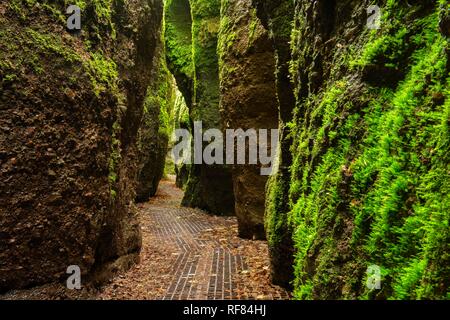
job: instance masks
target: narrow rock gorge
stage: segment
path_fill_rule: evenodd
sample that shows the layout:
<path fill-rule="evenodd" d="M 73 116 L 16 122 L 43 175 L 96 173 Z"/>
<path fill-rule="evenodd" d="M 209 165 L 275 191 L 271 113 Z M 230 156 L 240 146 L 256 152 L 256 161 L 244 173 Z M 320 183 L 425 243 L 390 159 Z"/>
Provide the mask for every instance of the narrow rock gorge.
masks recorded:
<path fill-rule="evenodd" d="M 173 0 L 166 3 L 166 21 L 167 25 L 166 42 L 169 66 L 176 78 L 179 88 L 185 99 L 189 112 L 189 129 L 193 134 L 195 121 L 201 122 L 203 130 L 220 128 L 221 120 L 219 110 L 219 88 L 218 57 L 216 52 L 220 18 L 220 0 L 204 1 Z M 212 165 L 198 164 L 187 164 L 182 172 L 188 177 L 180 180 L 185 180 L 183 205 L 201 208 L 216 214 L 225 215 L 234 215 L 234 194 L 230 168 L 225 165 L 217 164 Z"/>
<path fill-rule="evenodd" d="M 372 299 L 381 300 L 448 299 L 450 295 L 450 157 L 450 62 L 449 58 L 450 4 L 445 0 L 361 0 L 84 0 L 64 1 L 42 0 L 9 0 L 0 3 L 0 293 L 12 298 L 33 293 L 47 298 L 43 285 L 65 286 L 68 266 L 79 266 L 83 282 L 82 298 L 189 299 Z M 179 162 L 170 155 L 180 142 L 179 129 L 191 133 L 189 160 L 199 146 L 203 149 L 219 141 L 225 149 L 215 151 L 215 163 Z M 67 30 L 68 5 L 80 7 L 81 30 Z M 261 154 L 273 155 L 271 175 L 262 174 Z M 232 151 L 216 137 L 232 131 L 242 132 L 233 137 Z M 215 137 L 195 139 L 198 126 Z M 227 160 L 244 151 L 245 164 Z M 256 133 L 267 129 L 267 144 Z M 278 132 L 276 145 L 269 144 L 273 133 Z M 252 149 L 260 160 L 250 161 Z"/>

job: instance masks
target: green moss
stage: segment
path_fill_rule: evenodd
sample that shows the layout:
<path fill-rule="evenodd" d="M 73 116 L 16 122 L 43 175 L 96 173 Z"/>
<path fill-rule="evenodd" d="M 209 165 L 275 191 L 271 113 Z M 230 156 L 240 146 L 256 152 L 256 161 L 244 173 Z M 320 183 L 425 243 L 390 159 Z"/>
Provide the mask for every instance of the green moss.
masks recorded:
<path fill-rule="evenodd" d="M 110 55 L 102 50 L 102 44 L 97 41 L 98 32 L 91 32 L 91 21 L 95 27 L 102 26 L 102 35 L 111 34 L 113 27 L 111 23 L 113 0 L 85 1 L 55 1 L 11 0 L 6 7 L 7 14 L 0 17 L 2 23 L 5 27 L 0 30 L 0 45 L 2 49 L 0 53 L 0 72 L 3 76 L 0 85 L 21 82 L 33 81 L 33 74 L 46 81 L 50 75 L 67 77 L 67 82 L 63 79 L 60 85 L 51 89 L 64 91 L 71 85 L 71 90 L 81 87 L 81 92 L 89 93 L 90 88 L 98 97 L 104 93 L 109 96 L 113 96 L 113 101 L 109 106 L 115 114 L 114 124 L 111 130 L 110 156 L 107 163 L 109 172 L 108 177 L 112 201 L 116 195 L 116 186 L 119 175 L 118 170 L 121 159 L 120 125 L 121 113 L 126 102 L 125 97 L 119 86 L 119 76 L 118 67 Z M 83 11 L 83 32 L 77 36 L 72 36 L 64 31 L 66 19 L 65 10 L 71 4 L 77 4 Z M 34 86 L 18 91 L 17 94 L 29 95 Z M 49 33 L 48 24 L 62 27 L 61 32 L 56 29 Z M 17 18 L 10 19 L 13 14 L 25 23 L 17 23 Z M 84 86 L 89 84 L 90 79 L 91 88 Z M 36 17 L 43 19 L 38 21 Z"/>
<path fill-rule="evenodd" d="M 188 0 L 180 1 L 169 0 L 165 2 L 165 41 L 167 58 L 170 64 L 172 64 L 171 69 L 178 71 L 190 78 L 194 77 L 193 76 L 192 38 L 192 22 L 189 2 Z"/>
<path fill-rule="evenodd" d="M 154 87 L 149 89 L 144 106 L 144 113 L 151 113 L 153 108 L 157 108 L 157 112 L 159 121 L 158 126 L 158 134 L 166 140 L 169 139 L 173 126 L 173 116 L 175 100 L 174 85 L 172 77 L 165 64 L 164 58 L 162 57 L 160 65 L 159 75 Z"/>
<path fill-rule="evenodd" d="M 292 179 L 289 193 L 291 206 L 290 221 L 294 229 L 295 255 L 295 270 L 294 297 L 300 299 L 323 298 L 346 298 L 441 299 L 449 296 L 450 262 L 449 251 L 449 162 L 450 139 L 448 130 L 449 118 L 449 99 L 448 44 L 438 31 L 438 9 L 434 12 L 422 12 L 419 7 L 404 9 L 397 2 L 388 1 L 385 18 L 390 22 L 382 30 L 373 32 L 360 52 L 350 64 L 353 70 L 365 69 L 367 65 L 388 67 L 406 75 L 394 88 L 373 87 L 366 89 L 353 87 L 352 82 L 345 78 L 328 82 L 323 90 L 317 94 L 311 94 L 297 106 L 294 120 L 290 125 L 294 142 L 291 150 L 294 161 L 291 167 Z M 366 288 L 365 269 L 371 265 L 379 265 L 382 271 L 382 290 L 370 290 Z M 291 70 L 295 75 L 304 62 L 300 59 L 292 64 Z M 292 40 L 296 41 L 300 32 L 294 32 Z M 351 94 L 356 90 L 361 94 L 358 98 Z M 345 232 L 351 232 L 351 243 Z"/>
<path fill-rule="evenodd" d="M 85 62 L 85 66 L 89 73 L 90 78 L 95 92 L 98 96 L 102 92 L 108 90 L 113 90 L 114 94 L 118 94 L 118 89 L 117 85 L 118 77 L 118 73 L 117 66 L 113 60 L 107 57 L 101 52 L 92 52 L 90 59 Z"/>
<path fill-rule="evenodd" d="M 80 62 L 81 58 L 76 54 L 74 50 L 65 45 L 60 37 L 53 34 L 44 34 L 30 28 L 25 29 L 25 33 L 29 36 L 32 43 L 39 50 L 56 54 L 63 57 L 66 61 L 71 63 Z"/>
<path fill-rule="evenodd" d="M 285 188 L 280 185 L 280 181 L 276 180 L 276 176 L 269 178 L 267 187 L 268 193 L 266 199 L 266 207 L 265 228 L 267 231 L 267 237 L 268 243 L 270 247 L 274 247 L 278 246 L 281 241 L 282 233 L 281 229 L 287 224 L 283 216 L 276 214 L 281 211 L 280 209 L 284 204 L 284 192 Z"/>
<path fill-rule="evenodd" d="M 24 21 L 33 16 L 33 9 L 37 9 L 42 8 L 46 10 L 62 23 L 66 22 L 65 10 L 70 5 L 77 5 L 84 13 L 91 6 L 95 15 L 94 19 L 96 23 L 107 26 L 110 28 L 113 34 L 116 33 L 112 21 L 113 0 L 66 0 L 58 2 L 33 0 L 11 0 L 9 3 L 9 7 L 20 19 Z"/>
<path fill-rule="evenodd" d="M 256 15 L 256 9 L 251 9 L 251 19 L 249 24 L 248 35 L 248 48 L 253 42 L 253 41 L 259 22 L 259 21 Z"/>
<path fill-rule="evenodd" d="M 82 58 L 67 44 L 59 36 L 48 34 L 29 28 L 20 29 L 20 34 L 15 27 L 8 26 L 0 31 L 1 38 L 6 40 L 1 42 L 4 49 L 0 53 L 0 69 L 3 74 L 7 75 L 2 81 L 9 82 L 21 81 L 30 71 L 36 75 L 42 75 L 46 69 L 53 67 L 46 64 L 46 59 L 53 59 L 52 65 L 63 64 L 74 67 L 78 64 L 82 65 Z"/>
<path fill-rule="evenodd" d="M 118 175 L 117 169 L 119 166 L 121 159 L 121 143 L 118 137 L 119 137 L 121 131 L 120 120 L 116 120 L 116 121 L 113 125 L 112 129 L 111 146 L 111 150 L 109 158 L 108 167 L 109 170 L 108 179 L 110 187 L 110 192 L 111 200 L 114 201 L 117 195 L 115 184 L 117 183 Z"/>
<path fill-rule="evenodd" d="M 19 79 L 21 74 L 26 72 L 26 70 L 30 70 L 39 75 L 44 73 L 44 68 L 43 57 L 50 59 L 58 58 L 53 63 L 64 63 L 89 75 L 94 91 L 98 95 L 101 91 L 111 90 L 118 95 L 117 81 L 118 73 L 116 64 L 101 51 L 95 52 L 89 52 L 89 48 L 80 48 L 74 44 L 75 39 L 65 38 L 61 35 L 57 33 L 47 33 L 36 27 L 25 27 L 21 32 L 20 38 L 17 31 L 10 28 L 6 28 L 1 31 L 3 39 L 10 39 L 10 41 L 4 42 L 8 49 L 1 53 L 2 60 L 1 65 L 2 69 L 10 75 L 6 80 L 11 81 Z M 37 1 L 31 2 L 15 1 L 10 4 L 10 6 L 16 5 L 29 6 L 37 5 Z M 52 5 L 46 4 L 35 10 L 44 10 L 53 9 L 57 18 L 59 11 Z M 23 54 L 17 55 L 12 53 L 23 51 Z M 81 54 L 83 50 L 88 52 L 87 54 Z"/>
<path fill-rule="evenodd" d="M 347 116 L 352 107 L 351 103 L 346 101 L 352 86 L 346 81 L 341 81 L 332 85 L 329 90 L 310 102 L 311 106 L 304 109 L 309 113 L 296 116 L 294 121 L 290 125 L 294 139 L 293 150 L 294 160 L 291 169 L 293 179 L 291 183 L 290 194 L 292 206 L 292 210 L 290 219 L 294 229 L 294 241 L 296 250 L 295 259 L 295 288 L 294 295 L 298 298 L 311 298 L 311 288 L 320 284 L 326 286 L 336 275 L 333 265 L 337 252 L 336 243 L 332 241 L 330 224 L 337 218 L 337 208 L 342 200 L 340 193 L 340 185 L 342 181 L 344 168 L 348 165 L 347 160 L 352 139 L 356 134 L 354 127 L 358 120 L 357 115 Z M 311 278 L 307 272 L 308 266 L 308 253 L 319 244 L 323 246 L 318 261 L 316 277 Z M 314 145 L 310 146 L 309 140 L 314 136 Z M 335 122 L 336 118 L 341 118 L 340 122 Z M 317 102 L 317 108 L 311 107 Z"/>
<path fill-rule="evenodd" d="M 99 22 L 102 22 L 106 24 L 110 24 L 111 22 L 112 6 L 113 0 L 93 0 L 93 4 L 95 9 L 95 11 L 99 20 Z M 82 3 L 81 6 L 85 6 Z"/>
<path fill-rule="evenodd" d="M 29 7 L 30 7 L 28 2 L 19 0 L 11 0 L 9 4 L 10 9 L 22 20 L 25 20 L 27 16 L 26 11 L 28 6 Z"/>
<path fill-rule="evenodd" d="M 442 127 L 442 122 L 446 118 L 445 106 L 433 106 L 432 95 L 448 95 L 445 89 L 446 65 L 446 58 L 443 50 L 447 43 L 435 31 L 431 23 L 428 32 L 434 33 L 434 39 L 424 39 L 423 48 L 416 51 L 413 55 L 414 63 L 408 76 L 395 92 L 390 93 L 385 101 L 392 107 L 388 110 L 380 110 L 385 104 L 372 107 L 379 116 L 376 121 L 370 120 L 374 131 L 365 143 L 366 147 L 359 161 L 355 161 L 355 171 L 361 171 L 355 178 L 355 186 L 363 186 L 368 179 L 374 180 L 374 188 L 365 194 L 361 204 L 362 210 L 357 213 L 354 237 L 365 244 L 365 250 L 371 254 L 373 262 L 385 266 L 393 282 L 393 296 L 397 298 L 415 298 L 432 297 L 434 290 L 443 290 L 437 287 L 433 288 L 433 276 L 427 268 L 434 264 L 428 257 L 435 255 L 435 251 L 445 250 L 445 243 L 434 242 L 430 248 L 426 244 L 429 237 L 435 238 L 435 232 L 448 240 L 448 210 L 447 203 L 449 187 L 448 179 L 438 177 L 448 171 L 448 162 L 445 155 L 440 153 L 447 148 L 446 142 L 440 145 L 443 137 L 448 141 L 448 130 Z M 369 231 L 362 224 L 368 219 L 373 222 Z M 437 259 L 448 259 L 448 254 Z M 448 272 L 445 267 L 441 272 Z M 436 179 L 441 183 L 437 186 Z"/>
<path fill-rule="evenodd" d="M 229 74 L 233 72 L 233 68 L 228 65 L 225 67 L 223 60 L 226 54 L 229 52 L 237 38 L 237 34 L 233 27 L 230 19 L 226 14 L 228 8 L 226 4 L 222 4 L 220 25 L 218 39 L 217 53 L 219 58 L 219 73 L 222 79 L 225 79 Z"/>
<path fill-rule="evenodd" d="M 222 0 L 221 2 L 220 21 L 217 52 L 219 57 L 219 63 L 221 63 L 222 58 L 226 52 L 228 52 L 231 47 L 236 39 L 237 35 L 233 27 L 233 23 L 232 23 L 228 14 L 228 9 L 229 11 L 230 4 L 228 0 Z M 222 71 L 219 72 L 222 74 Z M 219 67 L 222 68 L 222 66 Z"/>
<path fill-rule="evenodd" d="M 219 77 L 217 49 L 218 33 L 219 29 L 220 1 L 218 0 L 209 1 L 203 0 L 191 0 L 191 13 L 193 18 L 192 31 L 193 40 L 192 44 L 194 67 L 194 102 L 198 106 L 191 111 L 191 116 L 193 120 L 202 119 L 204 123 L 205 127 L 217 127 L 219 124 L 219 114 L 218 110 L 219 100 Z"/>
<path fill-rule="evenodd" d="M 190 126 L 190 121 L 189 110 L 187 106 L 184 98 L 181 92 L 177 91 L 176 93 L 174 105 L 173 117 L 174 121 L 173 128 L 177 129 L 178 128 L 189 128 Z"/>

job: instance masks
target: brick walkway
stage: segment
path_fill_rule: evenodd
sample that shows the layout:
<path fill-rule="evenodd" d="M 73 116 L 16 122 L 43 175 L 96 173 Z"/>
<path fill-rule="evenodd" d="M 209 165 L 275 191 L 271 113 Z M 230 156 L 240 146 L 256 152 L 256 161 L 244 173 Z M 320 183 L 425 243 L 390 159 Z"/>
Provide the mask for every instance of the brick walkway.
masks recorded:
<path fill-rule="evenodd" d="M 162 181 L 157 196 L 148 203 L 139 206 L 138 210 L 142 231 L 142 246 L 139 263 L 126 272 L 117 275 L 106 285 L 99 289 L 84 285 L 82 290 L 67 290 L 64 283 L 53 283 L 29 289 L 14 291 L 0 297 L 0 299 L 103 299 L 164 300 L 193 299 L 197 300 L 232 299 L 288 299 L 289 297 L 285 290 L 271 284 L 267 244 L 263 241 L 244 240 L 237 237 L 237 223 L 234 217 L 216 217 L 199 210 L 180 207 L 182 191 L 174 187 L 173 181 Z"/>
<path fill-rule="evenodd" d="M 235 218 L 211 216 L 200 210 L 180 207 L 182 192 L 175 188 L 172 181 L 163 181 L 157 196 L 148 203 L 141 206 L 139 211 L 143 235 L 143 245 L 140 263 L 129 271 L 119 276 L 103 289 L 97 298 L 104 299 L 155 299 L 174 300 L 194 299 L 198 300 L 229 299 L 287 299 L 289 295 L 282 289 L 270 284 L 266 242 L 244 240 L 237 237 L 237 223 Z"/>
<path fill-rule="evenodd" d="M 218 224 L 214 225 L 200 213 L 193 210 L 182 208 L 173 209 L 161 208 L 149 208 L 143 213 L 151 215 L 154 223 L 150 226 L 150 230 L 155 236 L 158 243 L 164 243 L 169 247 L 176 243 L 177 250 L 172 253 L 176 258 L 170 271 L 174 276 L 162 299 L 228 299 L 232 297 L 233 287 L 232 275 L 247 268 L 240 254 L 234 254 L 216 239 L 210 240 L 202 238 L 203 234 L 213 231 Z M 223 226 L 227 228 L 225 220 Z"/>

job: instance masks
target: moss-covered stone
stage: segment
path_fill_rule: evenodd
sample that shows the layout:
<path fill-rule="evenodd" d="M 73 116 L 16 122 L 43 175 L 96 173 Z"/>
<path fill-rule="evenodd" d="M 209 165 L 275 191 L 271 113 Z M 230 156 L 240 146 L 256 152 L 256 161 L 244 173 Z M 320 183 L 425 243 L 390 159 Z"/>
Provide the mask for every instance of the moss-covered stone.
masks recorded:
<path fill-rule="evenodd" d="M 219 110 L 219 78 L 217 48 L 217 41 L 220 19 L 220 1 L 193 0 L 187 1 L 167 1 L 166 6 L 166 21 L 167 25 L 166 40 L 168 55 L 169 67 L 176 79 L 178 87 L 183 94 L 189 110 L 190 124 L 190 129 L 192 132 L 194 121 L 201 121 L 205 130 L 212 128 L 220 128 L 221 124 Z M 182 205 L 201 208 L 213 213 L 228 215 L 234 213 L 234 200 L 230 169 L 223 165 L 188 165 L 182 167 L 182 174 L 189 173 L 184 186 L 185 194 Z"/>
<path fill-rule="evenodd" d="M 290 179 L 290 167 L 292 163 L 292 157 L 290 151 L 292 140 L 290 129 L 287 125 L 292 119 L 295 102 L 294 91 L 289 69 L 291 64 L 291 49 L 290 44 L 295 8 L 293 0 L 252 0 L 258 16 L 268 32 L 273 44 L 276 64 L 275 68 L 276 86 L 278 105 L 279 137 L 279 150 L 277 158 L 277 167 L 276 174 L 271 177 L 268 185 L 266 199 L 265 227 L 269 246 L 272 279 L 274 283 L 290 289 L 293 278 L 293 246 L 291 226 L 288 222 L 288 214 L 290 210 L 288 198 Z"/>
<path fill-rule="evenodd" d="M 291 151 L 293 162 L 290 168 L 289 204 L 290 210 L 287 221 L 273 217 L 270 229 L 277 238 L 277 221 L 290 225 L 294 232 L 295 260 L 294 297 L 300 299 L 360 298 L 439 299 L 448 297 L 449 262 L 448 153 L 448 93 L 449 83 L 448 42 L 439 31 L 439 16 L 443 6 L 432 1 L 416 2 L 411 7 L 404 2 L 387 1 L 382 9 L 384 13 L 380 30 L 370 31 L 365 28 L 366 20 L 365 10 L 369 2 L 346 1 L 333 4 L 319 0 L 315 5 L 309 2 L 298 2 L 295 11 L 295 28 L 292 34 L 292 54 L 291 73 L 294 81 L 297 104 L 289 126 L 293 140 Z M 367 270 L 372 264 L 381 268 L 381 290 L 371 290 L 366 286 Z M 275 184 L 269 190 L 270 197 L 268 207 L 275 206 L 280 195 Z"/>
<path fill-rule="evenodd" d="M 221 23 L 218 48 L 220 65 L 221 113 L 224 128 L 229 129 L 257 130 L 262 129 L 270 130 L 278 127 L 278 105 L 276 97 L 274 69 L 275 65 L 274 51 L 268 33 L 259 20 L 250 0 L 231 0 L 222 2 L 221 15 Z M 267 177 L 260 174 L 260 165 L 235 165 L 232 169 L 235 198 L 235 211 L 239 224 L 239 236 L 254 239 L 265 239 L 264 224 L 265 192 Z"/>
<path fill-rule="evenodd" d="M 156 194 L 159 183 L 163 176 L 167 157 L 170 136 L 173 130 L 173 121 L 176 96 L 176 88 L 174 79 L 166 65 L 166 61 L 163 36 L 165 31 L 161 31 L 161 40 L 153 62 L 153 80 L 147 90 L 147 94 L 144 104 L 144 111 L 142 124 L 138 133 L 139 165 L 137 190 L 136 198 L 138 202 L 144 202 Z"/>
<path fill-rule="evenodd" d="M 167 61 L 169 69 L 174 75 L 176 79 L 178 88 L 183 94 L 189 107 L 192 103 L 194 71 L 194 67 L 192 45 L 192 21 L 190 4 L 189 0 L 169 0 L 165 2 L 165 38 Z"/>
<path fill-rule="evenodd" d="M 72 264 L 80 266 L 85 284 L 89 280 L 104 280 L 122 267 L 127 267 L 138 259 L 141 242 L 140 231 L 133 204 L 138 164 L 136 138 L 142 116 L 146 89 L 151 81 L 152 62 L 160 33 L 162 18 L 162 1 L 75 1 L 82 9 L 82 30 L 78 33 L 70 33 L 66 30 L 65 11 L 70 1 L 13 0 L 0 3 L 0 105 L 1 141 L 0 154 L 1 162 L 9 164 L 0 171 L 0 246 L 6 250 L 0 250 L 0 291 L 65 279 L 67 267 Z"/>

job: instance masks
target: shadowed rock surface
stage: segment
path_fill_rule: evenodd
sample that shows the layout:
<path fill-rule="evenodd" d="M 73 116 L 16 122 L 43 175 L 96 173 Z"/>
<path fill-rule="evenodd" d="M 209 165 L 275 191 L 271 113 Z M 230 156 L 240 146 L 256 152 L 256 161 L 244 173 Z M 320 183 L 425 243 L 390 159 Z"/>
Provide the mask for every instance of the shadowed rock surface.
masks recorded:
<path fill-rule="evenodd" d="M 221 103 L 220 101 L 221 113 L 224 129 L 242 129 L 246 131 L 253 128 L 258 133 L 260 128 L 268 130 L 278 128 L 278 105 L 276 97 L 274 69 L 275 65 L 273 47 L 268 35 L 258 18 L 250 0 L 232 0 L 222 4 L 222 20 L 219 39 L 220 79 Z M 235 212 L 239 222 L 239 233 L 241 237 L 261 239 L 265 239 L 264 222 L 266 176 L 261 175 L 260 165 L 235 165 L 232 170 L 235 199 Z M 249 153 L 248 142 L 245 147 L 247 157 Z M 270 148 L 270 136 L 267 141 Z"/>
<path fill-rule="evenodd" d="M 292 226 L 288 223 L 289 203 L 290 167 L 292 163 L 292 157 L 290 149 L 292 142 L 292 138 L 288 124 L 292 119 L 292 114 L 295 104 L 295 99 L 292 78 L 289 68 L 291 61 L 291 37 L 295 8 L 293 0 L 253 0 L 253 5 L 256 9 L 257 15 L 269 33 L 274 49 L 276 65 L 275 70 L 278 106 L 279 134 L 279 151 L 277 157 L 277 164 L 276 173 L 270 177 L 267 188 L 265 212 L 265 225 L 271 261 L 272 279 L 274 283 L 290 288 L 293 280 L 294 248 L 292 237 Z"/>
<path fill-rule="evenodd" d="M 152 76 L 152 81 L 147 90 L 147 95 L 144 102 L 144 109 L 143 116 L 137 138 L 137 143 L 139 152 L 138 183 L 136 187 L 136 202 L 145 202 L 155 195 L 160 181 L 164 174 L 165 163 L 172 126 L 170 118 L 175 107 L 176 91 L 174 80 L 172 75 L 167 68 L 166 63 L 164 45 L 162 37 L 160 36 L 156 54 L 153 60 Z"/>
<path fill-rule="evenodd" d="M 4 2 L 0 3 L 0 71 L 1 76 L 0 98 L 0 291 L 39 284 L 67 277 L 66 270 L 69 265 L 79 265 L 83 275 L 99 281 L 107 278 L 116 270 L 127 267 L 138 259 L 141 242 L 140 229 L 135 215 L 134 200 L 138 161 L 136 139 L 142 116 L 147 87 L 151 81 L 152 60 L 159 42 L 162 17 L 162 1 L 141 0 L 130 2 L 116 1 L 111 7 L 84 0 L 82 31 L 78 34 L 71 34 L 65 30 L 65 6 L 54 1 L 24 1 Z"/>

